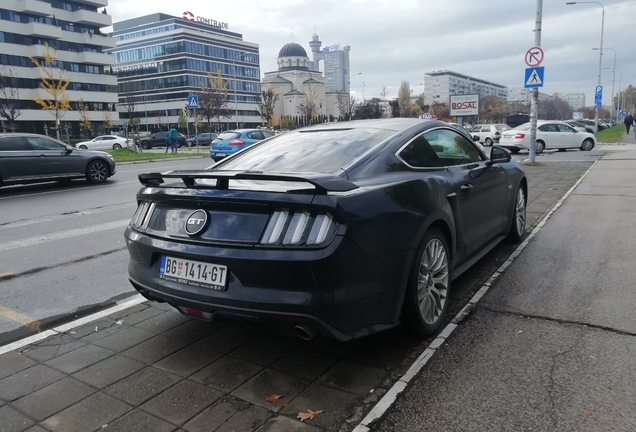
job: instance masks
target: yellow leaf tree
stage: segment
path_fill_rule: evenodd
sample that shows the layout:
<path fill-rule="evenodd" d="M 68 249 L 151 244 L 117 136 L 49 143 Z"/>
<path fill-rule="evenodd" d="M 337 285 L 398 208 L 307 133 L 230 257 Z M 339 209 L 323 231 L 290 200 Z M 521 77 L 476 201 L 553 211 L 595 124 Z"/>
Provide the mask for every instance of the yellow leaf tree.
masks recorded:
<path fill-rule="evenodd" d="M 92 122 L 88 116 L 88 112 L 89 108 L 87 104 L 81 98 L 78 102 L 78 111 L 80 119 L 80 127 L 85 131 L 87 138 L 90 138 L 92 127 Z"/>
<path fill-rule="evenodd" d="M 66 91 L 70 83 L 70 78 L 64 78 L 62 70 L 54 67 L 54 63 L 58 52 L 45 43 L 45 51 L 42 57 L 44 61 L 42 62 L 36 58 L 30 57 L 30 60 L 40 69 L 41 75 L 40 87 L 48 94 L 44 97 L 31 95 L 30 98 L 44 109 L 48 111 L 54 116 L 56 127 L 57 139 L 60 140 L 60 120 L 71 107 L 68 93 Z"/>
<path fill-rule="evenodd" d="M 112 129 L 114 124 L 110 113 L 106 112 L 103 115 L 103 121 L 105 132 L 106 134 L 110 134 L 111 129 Z"/>

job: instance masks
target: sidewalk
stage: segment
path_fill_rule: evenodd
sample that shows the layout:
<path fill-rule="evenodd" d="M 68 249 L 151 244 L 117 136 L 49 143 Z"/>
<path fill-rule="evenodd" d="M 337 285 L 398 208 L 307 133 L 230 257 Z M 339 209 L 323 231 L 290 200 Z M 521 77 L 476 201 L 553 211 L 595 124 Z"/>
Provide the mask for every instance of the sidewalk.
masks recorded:
<path fill-rule="evenodd" d="M 37 432 L 144 431 L 224 431 L 295 432 L 350 431 L 431 341 L 418 340 L 397 330 L 346 344 L 320 338 L 310 342 L 284 336 L 266 326 L 244 323 L 211 324 L 183 317 L 167 306 L 154 303 L 144 303 L 0 356 L 0 430 Z M 528 230 L 558 200 L 589 166 L 592 162 L 565 162 L 525 168 L 529 181 Z M 479 266 L 457 281 L 456 304 L 461 306 L 462 296 L 468 298 L 480 279 L 489 276 L 507 250 L 500 248 L 481 261 Z M 308 410 L 324 412 L 302 423 L 295 417 Z M 266 396 L 281 395 L 279 401 L 267 402 Z"/>
<path fill-rule="evenodd" d="M 608 154 L 599 161 L 564 204 L 551 218 L 442 346 L 382 419 L 371 426 L 373 432 L 454 431 L 636 431 L 636 421 L 636 293 L 634 289 L 636 253 L 636 151 Z"/>

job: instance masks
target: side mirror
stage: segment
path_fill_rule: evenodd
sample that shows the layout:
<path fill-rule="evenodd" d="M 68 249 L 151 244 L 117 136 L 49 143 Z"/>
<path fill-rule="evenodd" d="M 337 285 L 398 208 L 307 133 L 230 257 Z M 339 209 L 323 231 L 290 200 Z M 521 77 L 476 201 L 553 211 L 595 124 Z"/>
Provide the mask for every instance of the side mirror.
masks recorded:
<path fill-rule="evenodd" d="M 480 138 L 478 135 L 473 135 L 473 141 L 474 141 L 478 142 Z"/>
<path fill-rule="evenodd" d="M 506 149 L 498 146 L 493 146 L 490 156 L 490 160 L 491 164 L 500 163 L 506 163 L 511 161 L 512 159 L 510 152 Z"/>

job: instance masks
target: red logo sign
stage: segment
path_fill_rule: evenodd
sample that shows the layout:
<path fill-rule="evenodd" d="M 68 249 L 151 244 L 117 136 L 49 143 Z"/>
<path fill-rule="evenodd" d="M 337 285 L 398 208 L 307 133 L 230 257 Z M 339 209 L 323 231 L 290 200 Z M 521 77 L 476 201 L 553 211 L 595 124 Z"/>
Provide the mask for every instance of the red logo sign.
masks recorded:
<path fill-rule="evenodd" d="M 452 110 L 461 109 L 477 108 L 476 103 L 477 102 L 453 102 L 452 105 Z"/>
<path fill-rule="evenodd" d="M 187 21 L 194 22 L 195 22 L 194 15 L 194 14 L 188 11 L 187 11 L 183 13 L 183 19 Z"/>

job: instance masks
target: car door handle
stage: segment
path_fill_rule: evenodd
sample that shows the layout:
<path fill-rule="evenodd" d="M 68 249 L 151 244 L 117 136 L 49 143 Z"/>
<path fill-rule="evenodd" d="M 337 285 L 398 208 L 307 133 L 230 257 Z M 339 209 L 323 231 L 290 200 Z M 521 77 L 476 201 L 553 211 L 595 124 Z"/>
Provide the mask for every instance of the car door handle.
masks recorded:
<path fill-rule="evenodd" d="M 472 184 L 463 184 L 465 185 L 461 185 L 460 188 L 461 191 L 465 191 L 466 192 L 472 190 L 473 186 Z"/>

